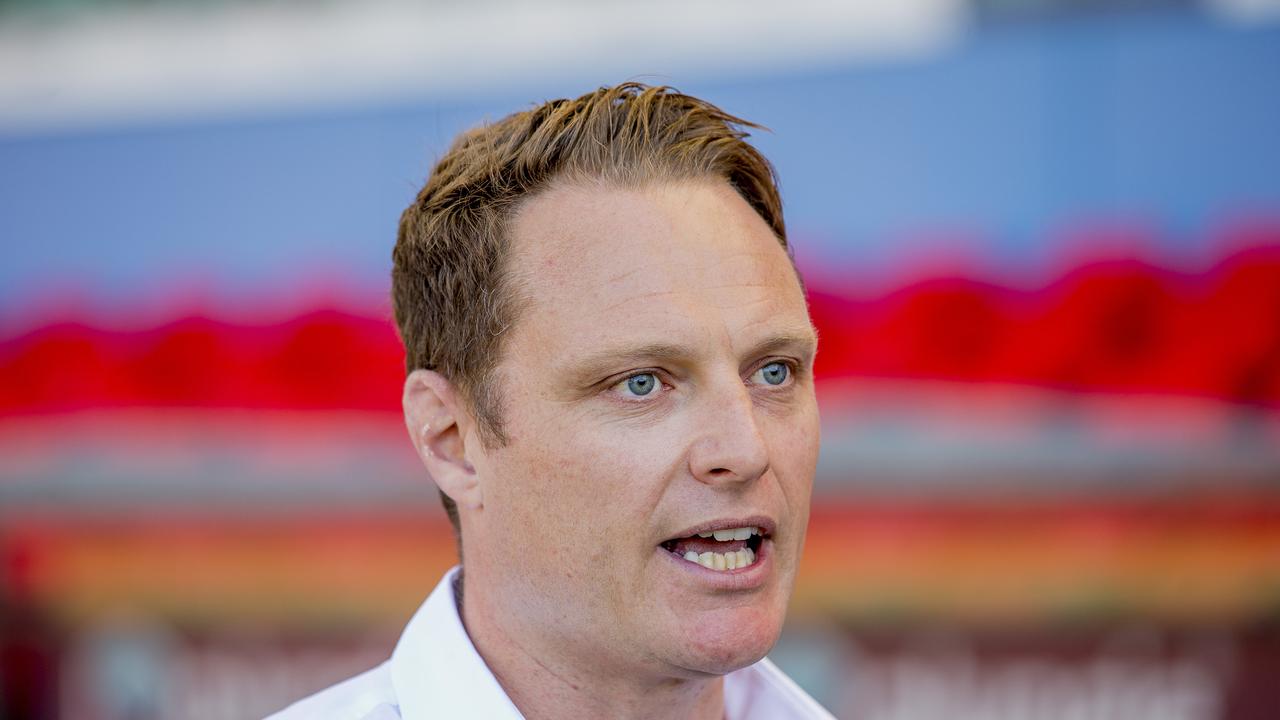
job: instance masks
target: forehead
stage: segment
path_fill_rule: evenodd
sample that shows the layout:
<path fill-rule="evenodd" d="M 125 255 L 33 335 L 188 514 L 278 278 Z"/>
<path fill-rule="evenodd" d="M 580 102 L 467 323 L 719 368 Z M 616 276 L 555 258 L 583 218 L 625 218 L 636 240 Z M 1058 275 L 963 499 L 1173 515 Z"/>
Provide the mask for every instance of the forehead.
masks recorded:
<path fill-rule="evenodd" d="M 556 187 L 528 202 L 512 222 L 512 277 L 524 303 L 516 334 L 535 333 L 552 345 L 576 345 L 634 335 L 637 340 L 688 341 L 718 338 L 732 343 L 756 340 L 742 335 L 805 331 L 809 328 L 803 294 L 787 253 L 759 215 L 724 181 L 700 181 L 629 189 L 600 185 L 567 185 Z"/>

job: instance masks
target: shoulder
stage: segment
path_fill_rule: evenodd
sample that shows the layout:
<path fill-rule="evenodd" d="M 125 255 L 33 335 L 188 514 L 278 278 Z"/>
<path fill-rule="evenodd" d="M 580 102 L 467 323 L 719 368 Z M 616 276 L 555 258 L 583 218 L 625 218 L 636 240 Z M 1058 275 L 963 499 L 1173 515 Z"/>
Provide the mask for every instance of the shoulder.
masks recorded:
<path fill-rule="evenodd" d="M 334 685 L 311 696 L 298 701 L 277 713 L 270 716 L 265 720 L 401 720 L 390 675 L 389 662 L 379 666 Z"/>

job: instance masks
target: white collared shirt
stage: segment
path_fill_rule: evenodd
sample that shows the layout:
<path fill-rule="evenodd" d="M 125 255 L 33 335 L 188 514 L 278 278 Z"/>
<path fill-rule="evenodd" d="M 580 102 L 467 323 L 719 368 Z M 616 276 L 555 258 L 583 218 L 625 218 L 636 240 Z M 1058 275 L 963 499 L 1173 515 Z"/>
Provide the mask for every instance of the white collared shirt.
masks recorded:
<path fill-rule="evenodd" d="M 449 571 L 409 622 L 390 659 L 381 665 L 302 700 L 272 716 L 267 720 L 438 720 L 451 718 L 518 719 L 523 717 L 505 693 L 470 641 L 459 616 L 454 590 L 460 566 Z M 833 717 L 767 659 L 724 676 L 725 717 L 729 720 L 782 720 L 792 718 L 829 720 Z"/>

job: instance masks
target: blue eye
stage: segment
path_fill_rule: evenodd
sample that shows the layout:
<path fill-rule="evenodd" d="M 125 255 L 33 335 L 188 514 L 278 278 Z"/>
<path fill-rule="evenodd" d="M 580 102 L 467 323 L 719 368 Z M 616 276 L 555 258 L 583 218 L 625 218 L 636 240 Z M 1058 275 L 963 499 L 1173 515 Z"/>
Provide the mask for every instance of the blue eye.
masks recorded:
<path fill-rule="evenodd" d="M 785 363 L 779 362 L 772 362 L 762 367 L 757 371 L 765 383 L 772 385 L 780 385 L 787 380 L 789 373 L 789 368 Z"/>
<path fill-rule="evenodd" d="M 628 391 L 635 396 L 645 396 L 651 393 L 658 385 L 658 378 L 652 373 L 641 373 L 630 377 L 625 380 L 625 384 Z"/>

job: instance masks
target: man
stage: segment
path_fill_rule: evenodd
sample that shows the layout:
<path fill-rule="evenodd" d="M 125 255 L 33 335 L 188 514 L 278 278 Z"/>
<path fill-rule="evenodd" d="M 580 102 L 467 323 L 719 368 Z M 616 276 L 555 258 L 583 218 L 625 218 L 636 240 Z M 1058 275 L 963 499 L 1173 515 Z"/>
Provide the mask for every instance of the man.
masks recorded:
<path fill-rule="evenodd" d="M 394 253 L 393 302 L 408 361 L 403 403 L 409 433 L 457 531 L 462 565 L 448 573 L 409 624 L 388 663 L 290 707 L 276 718 L 744 718 L 831 717 L 764 658 L 779 635 L 803 544 L 820 433 L 811 371 L 817 342 L 789 251 L 772 166 L 744 140 L 746 123 L 703 101 L 665 89 L 626 83 L 569 100 L 553 101 L 462 135 L 443 158 L 402 220 Z"/>

